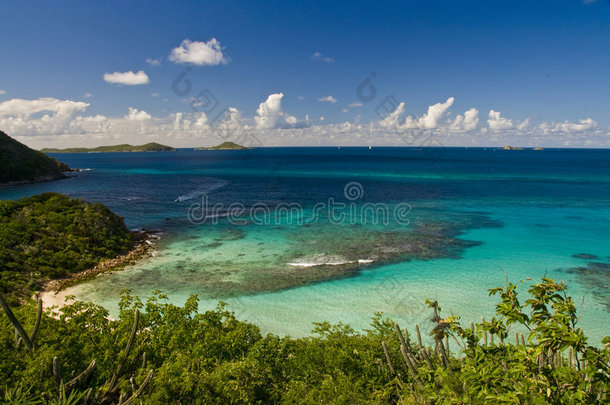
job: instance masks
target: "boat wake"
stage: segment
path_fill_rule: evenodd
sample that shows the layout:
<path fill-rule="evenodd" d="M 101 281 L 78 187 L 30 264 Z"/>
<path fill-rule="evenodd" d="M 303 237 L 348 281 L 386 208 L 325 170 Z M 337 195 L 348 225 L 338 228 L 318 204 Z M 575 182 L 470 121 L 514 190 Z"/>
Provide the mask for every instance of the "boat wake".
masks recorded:
<path fill-rule="evenodd" d="M 193 199 L 214 191 L 223 187 L 229 183 L 223 180 L 217 180 L 212 183 L 206 185 L 188 193 L 180 196 L 175 199 L 175 202 L 181 202 Z"/>

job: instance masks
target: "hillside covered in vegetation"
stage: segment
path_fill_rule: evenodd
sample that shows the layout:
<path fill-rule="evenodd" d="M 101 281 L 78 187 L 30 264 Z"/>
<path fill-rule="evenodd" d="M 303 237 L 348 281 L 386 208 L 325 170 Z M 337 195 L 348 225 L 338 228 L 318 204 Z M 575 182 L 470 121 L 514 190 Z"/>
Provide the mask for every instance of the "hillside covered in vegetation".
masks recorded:
<path fill-rule="evenodd" d="M 62 172 L 71 171 L 68 166 L 52 158 L 47 156 L 43 153 L 32 149 L 10 137 L 4 132 L 0 131 L 0 186 L 5 185 L 54 180 L 65 177 Z"/>
<path fill-rule="evenodd" d="M 11 200 L 0 201 L 0 291 L 13 302 L 30 296 L 33 291 L 38 290 L 44 281 L 64 277 L 70 274 L 88 269 L 96 265 L 100 260 L 114 257 L 129 250 L 132 244 L 132 236 L 122 220 L 103 205 L 91 203 L 55 193 L 45 193 L 36 196 L 15 201 Z"/>
<path fill-rule="evenodd" d="M 443 317 L 438 302 L 430 302 L 432 347 L 422 345 L 419 327 L 403 329 L 380 314 L 373 317 L 370 330 L 358 333 L 346 325 L 316 324 L 313 336 L 298 339 L 270 334 L 263 336 L 257 326 L 238 320 L 221 303 L 216 310 L 198 313 L 198 299 L 194 295 L 181 307 L 167 303 L 166 296 L 158 294 L 143 302 L 127 293 L 122 296 L 119 319 L 111 319 L 103 307 L 78 302 L 62 308 L 55 317 L 31 305 L 12 310 L 5 303 L 0 314 L 0 393 L 8 403 L 85 404 L 412 404 L 543 404 L 608 403 L 610 382 L 610 338 L 605 338 L 603 349 L 589 344 L 581 329 L 577 328 L 578 312 L 563 283 L 544 278 L 540 283 L 530 287 L 528 299 L 521 303 L 515 285 L 489 290 L 500 297 L 494 318 L 468 327 L 461 325 L 458 316 Z"/>
<path fill-rule="evenodd" d="M 247 147 L 237 144 L 233 142 L 224 142 L 220 144 L 209 148 L 205 147 L 197 148 L 200 150 L 230 150 L 251 149 Z"/>
<path fill-rule="evenodd" d="M 42 149 L 42 152 L 49 153 L 89 153 L 112 152 L 145 152 L 168 151 L 175 151 L 176 149 L 172 147 L 153 142 L 142 145 L 135 145 L 125 144 L 105 146 L 101 146 L 93 148 L 68 148 L 64 149 L 48 148 Z"/>

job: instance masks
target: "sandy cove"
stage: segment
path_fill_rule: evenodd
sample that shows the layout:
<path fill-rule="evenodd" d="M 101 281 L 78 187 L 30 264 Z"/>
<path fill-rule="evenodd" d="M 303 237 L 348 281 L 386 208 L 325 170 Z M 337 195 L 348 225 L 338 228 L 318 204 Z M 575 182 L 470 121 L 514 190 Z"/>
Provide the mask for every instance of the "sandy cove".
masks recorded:
<path fill-rule="evenodd" d="M 133 245 L 131 250 L 114 258 L 103 260 L 94 267 L 81 272 L 75 273 L 65 278 L 56 280 L 51 280 L 44 284 L 39 296 L 42 300 L 44 309 L 55 306 L 59 308 L 73 301 L 66 302 L 66 297 L 73 294 L 74 287 L 78 284 L 96 277 L 104 273 L 122 270 L 126 267 L 148 257 L 154 256 L 155 246 L 156 242 L 160 239 L 160 233 L 152 230 L 143 230 L 139 231 L 133 231 Z"/>

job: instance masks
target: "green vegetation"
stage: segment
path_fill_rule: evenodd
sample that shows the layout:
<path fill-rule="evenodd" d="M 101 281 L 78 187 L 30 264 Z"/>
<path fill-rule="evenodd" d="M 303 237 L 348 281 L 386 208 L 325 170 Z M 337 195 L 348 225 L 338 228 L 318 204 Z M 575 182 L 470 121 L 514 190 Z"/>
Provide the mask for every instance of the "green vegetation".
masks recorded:
<path fill-rule="evenodd" d="M 40 195 L 15 201 L 0 201 L 0 292 L 8 296 L 12 303 L 29 296 L 46 280 L 59 278 L 94 267 L 100 260 L 114 257 L 128 250 L 132 243 L 132 238 L 122 219 L 114 214 L 102 204 L 94 204 L 55 193 L 45 193 Z"/>
<path fill-rule="evenodd" d="M 240 145 L 237 144 L 233 142 L 224 142 L 220 144 L 209 148 L 203 147 L 197 148 L 200 150 L 231 150 L 238 149 L 236 150 L 243 149 L 250 149 L 250 148 Z"/>
<path fill-rule="evenodd" d="M 221 304 L 214 310 L 199 314 L 196 296 L 189 298 L 183 307 L 168 304 L 165 296 L 157 293 L 144 302 L 124 291 L 118 319 L 109 319 L 107 310 L 90 303 L 75 303 L 62 308 L 57 316 L 43 314 L 32 305 L 19 307 L 13 315 L 7 305 L 0 318 L 0 377 L 4 386 L 4 397 L 10 403 L 133 403 L 136 399 L 148 404 L 304 404 L 321 403 L 344 404 L 408 404 L 443 403 L 466 404 L 507 403 L 607 403 L 610 384 L 610 337 L 604 339 L 602 349 L 589 345 L 581 329 L 577 328 L 577 310 L 563 283 L 545 279 L 528 289 L 531 297 L 521 304 L 514 284 L 489 291 L 500 297 L 494 318 L 469 327 L 462 326 L 456 316 L 441 318 L 438 302 L 429 302 L 435 325 L 430 334 L 435 347 L 422 346 L 418 327 L 407 335 L 397 325 L 377 313 L 368 331 L 356 332 L 346 325 L 316 324 L 313 337 L 297 339 L 261 334 L 256 326 L 238 320 Z"/>
<path fill-rule="evenodd" d="M 172 147 L 156 143 L 146 143 L 148 144 L 134 146 L 129 144 L 125 144 L 106 146 L 102 146 L 94 148 L 70 148 L 62 149 L 50 148 L 42 149 L 42 152 L 49 153 L 88 153 L 111 152 L 145 152 L 168 151 L 175 151 L 176 149 Z"/>
<path fill-rule="evenodd" d="M 14 184 L 57 179 L 64 177 L 63 172 L 70 171 L 68 166 L 54 159 L 47 156 L 41 152 L 33 150 L 10 137 L 5 133 L 0 130 L 0 185 L 10 184 Z"/>
<path fill-rule="evenodd" d="M 299 339 L 261 334 L 259 327 L 237 319 L 221 302 L 215 310 L 199 313 L 197 296 L 191 296 L 182 308 L 168 303 L 166 296 L 157 291 L 145 303 L 124 290 L 117 319 L 110 318 L 107 310 L 92 303 L 75 302 L 52 313 L 26 298 L 46 280 L 93 267 L 102 259 L 113 257 L 131 248 L 132 237 L 121 219 L 100 204 L 92 204 L 52 192 L 16 201 L 0 201 L 0 402 L 15 404 L 175 404 L 179 403 L 258 404 L 330 403 L 339 404 L 404 404 L 439 403 L 472 404 L 499 403 L 608 403 L 610 384 L 610 336 L 603 339 L 601 348 L 590 344 L 578 324 L 578 311 L 564 284 L 546 278 L 529 288 L 530 297 L 521 303 L 514 283 L 490 290 L 490 295 L 499 296 L 495 318 L 465 327 L 455 315 L 442 317 L 439 302 L 428 302 L 432 315 L 431 347 L 423 345 L 418 325 L 408 331 L 378 313 L 373 317 L 370 330 L 359 332 L 344 324 L 331 325 L 326 322 L 315 324 L 313 336 Z"/>

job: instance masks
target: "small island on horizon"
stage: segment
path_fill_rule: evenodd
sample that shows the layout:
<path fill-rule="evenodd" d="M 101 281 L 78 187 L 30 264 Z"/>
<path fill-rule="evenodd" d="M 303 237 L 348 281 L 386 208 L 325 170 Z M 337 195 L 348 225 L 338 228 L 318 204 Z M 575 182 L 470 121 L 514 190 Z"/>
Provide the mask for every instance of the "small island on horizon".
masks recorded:
<path fill-rule="evenodd" d="M 248 147 L 237 144 L 233 142 L 224 142 L 220 144 L 212 147 L 203 147 L 195 148 L 198 150 L 237 150 L 250 149 L 252 148 Z"/>
<path fill-rule="evenodd" d="M 504 150 L 524 150 L 527 148 L 520 147 L 516 147 L 509 145 L 507 145 L 502 148 Z M 531 149 L 534 150 L 538 151 L 545 150 L 541 147 L 535 147 Z"/>
<path fill-rule="evenodd" d="M 176 148 L 153 142 L 142 145 L 121 144 L 117 145 L 101 146 L 93 148 L 84 148 L 84 147 L 60 149 L 56 148 L 45 148 L 41 150 L 41 152 L 50 153 L 92 153 L 115 152 L 147 152 L 170 151 L 176 151 Z"/>

